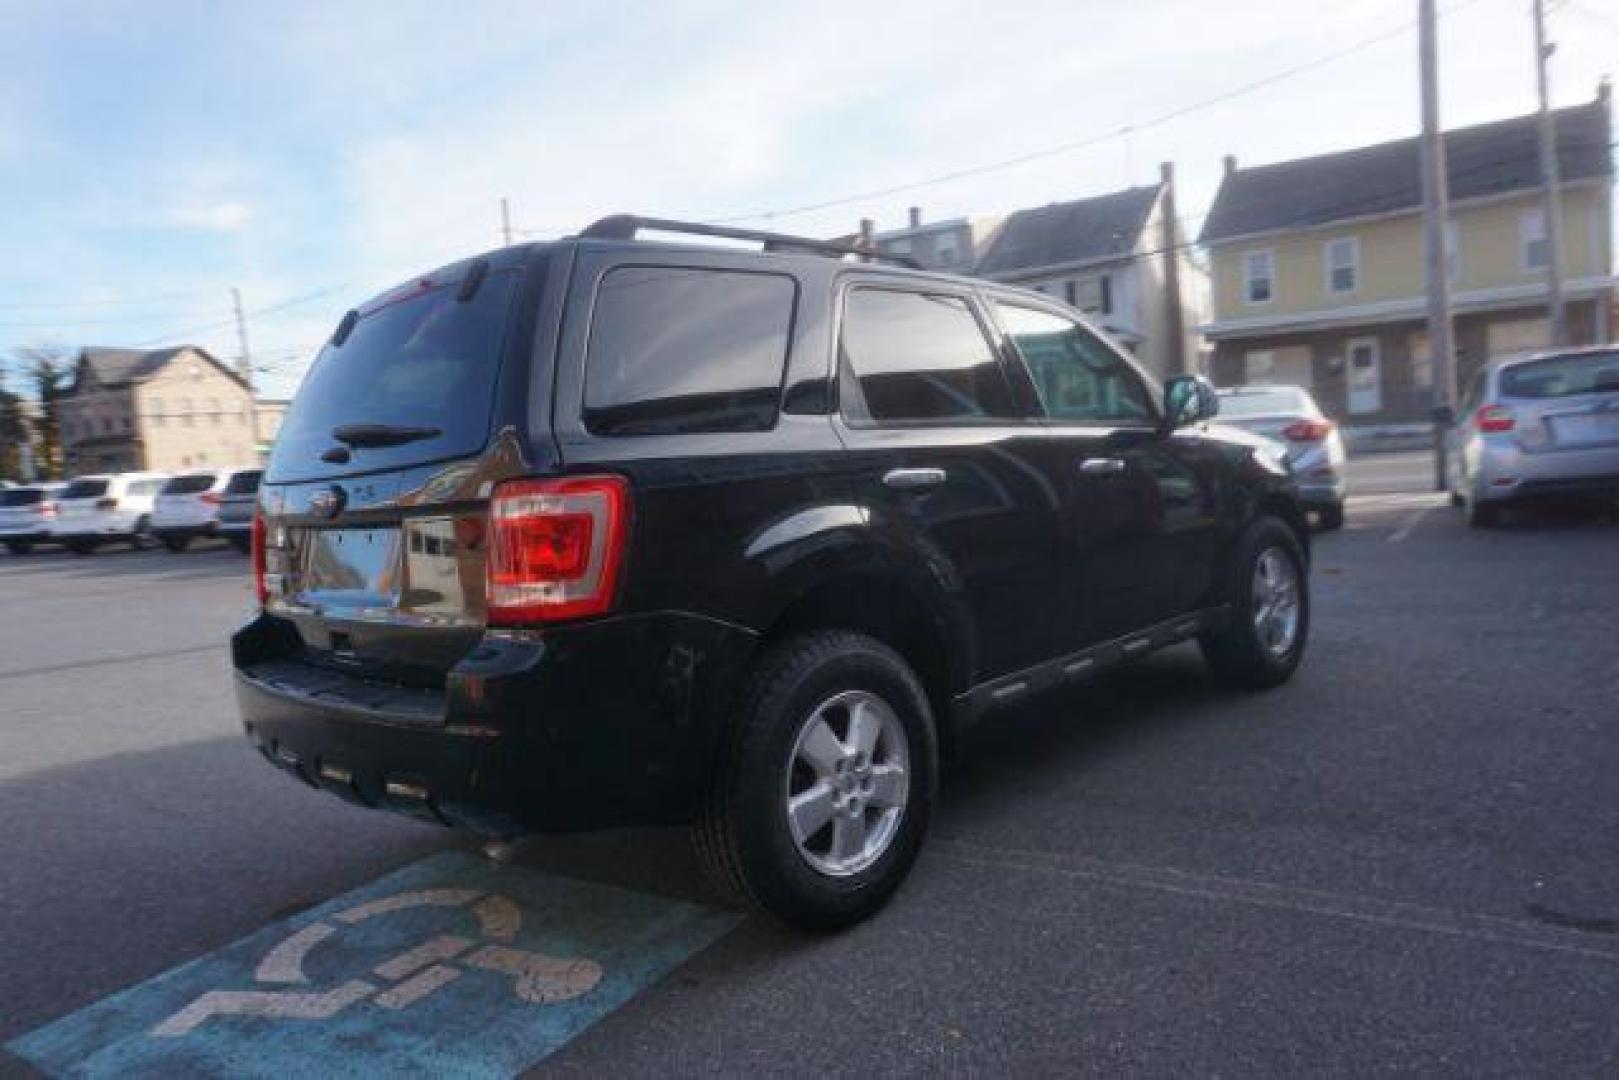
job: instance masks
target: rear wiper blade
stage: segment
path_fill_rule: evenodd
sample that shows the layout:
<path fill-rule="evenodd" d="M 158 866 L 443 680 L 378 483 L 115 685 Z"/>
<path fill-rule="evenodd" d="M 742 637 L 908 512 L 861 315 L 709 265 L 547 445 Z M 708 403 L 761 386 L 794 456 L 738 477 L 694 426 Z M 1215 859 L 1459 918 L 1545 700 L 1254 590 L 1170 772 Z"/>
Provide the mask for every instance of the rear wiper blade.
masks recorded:
<path fill-rule="evenodd" d="M 351 447 L 391 447 L 438 437 L 443 434 L 441 428 L 377 424 L 350 424 L 336 427 L 331 434 L 333 438 Z"/>

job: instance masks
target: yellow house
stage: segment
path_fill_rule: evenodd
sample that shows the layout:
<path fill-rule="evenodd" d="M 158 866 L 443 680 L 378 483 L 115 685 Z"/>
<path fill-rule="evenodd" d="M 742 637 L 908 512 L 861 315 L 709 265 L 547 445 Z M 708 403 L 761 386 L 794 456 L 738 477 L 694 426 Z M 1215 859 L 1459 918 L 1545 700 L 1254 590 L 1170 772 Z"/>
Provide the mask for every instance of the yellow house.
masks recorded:
<path fill-rule="evenodd" d="M 1427 421 L 1433 404 L 1433 365 L 1425 328 L 1426 298 L 1418 140 L 1413 139 L 1252 168 L 1238 168 L 1232 157 L 1199 239 L 1211 254 L 1214 318 L 1202 328 L 1213 347 L 1212 374 L 1218 384 L 1288 383 L 1308 386 L 1326 411 L 1348 425 L 1370 427 Z M 1459 386 L 1466 384 L 1488 358 L 1547 345 L 1548 250 L 1540 199 L 1536 116 L 1530 115 L 1445 133 L 1451 216 L 1446 226 L 1447 272 L 1451 279 Z M 1562 265 L 1570 336 L 1574 344 L 1614 338 L 1613 168 L 1609 85 L 1604 81 L 1594 102 L 1556 111 L 1555 126 L 1561 177 Z"/>

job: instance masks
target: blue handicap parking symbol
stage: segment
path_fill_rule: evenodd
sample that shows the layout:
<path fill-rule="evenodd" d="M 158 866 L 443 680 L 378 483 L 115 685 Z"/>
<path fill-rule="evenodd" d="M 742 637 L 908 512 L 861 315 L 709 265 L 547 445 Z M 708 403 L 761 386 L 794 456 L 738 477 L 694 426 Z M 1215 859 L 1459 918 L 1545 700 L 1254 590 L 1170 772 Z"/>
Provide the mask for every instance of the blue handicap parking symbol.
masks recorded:
<path fill-rule="evenodd" d="M 20 1037 L 7 1048 L 50 1074 L 96 1076 L 229 1075 L 233 1076 L 354 1075 L 509 1076 L 542 1059 L 736 925 L 739 917 L 727 912 L 446 853 L 431 857 Z"/>

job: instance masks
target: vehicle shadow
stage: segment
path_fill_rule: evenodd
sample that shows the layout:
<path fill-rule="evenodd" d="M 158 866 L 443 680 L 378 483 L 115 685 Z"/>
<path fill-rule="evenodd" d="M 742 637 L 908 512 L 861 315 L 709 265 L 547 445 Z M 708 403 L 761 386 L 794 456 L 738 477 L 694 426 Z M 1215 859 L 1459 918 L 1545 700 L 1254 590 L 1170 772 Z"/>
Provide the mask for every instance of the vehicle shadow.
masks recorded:
<path fill-rule="evenodd" d="M 1508 532 L 1547 532 L 1592 530 L 1619 524 L 1619 500 L 1608 502 L 1584 501 L 1551 501 L 1531 503 L 1509 508 L 1495 527 L 1495 531 Z"/>

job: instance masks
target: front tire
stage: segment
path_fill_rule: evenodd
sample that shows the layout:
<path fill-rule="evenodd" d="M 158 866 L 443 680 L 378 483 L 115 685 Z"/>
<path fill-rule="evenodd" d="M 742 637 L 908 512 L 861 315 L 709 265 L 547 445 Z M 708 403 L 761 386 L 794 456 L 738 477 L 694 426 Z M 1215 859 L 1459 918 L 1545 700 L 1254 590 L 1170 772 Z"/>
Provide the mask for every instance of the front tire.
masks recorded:
<path fill-rule="evenodd" d="M 913 672 L 891 648 L 868 636 L 844 631 L 817 631 L 790 638 L 773 647 L 757 665 L 737 708 L 707 797 L 694 827 L 695 847 L 705 869 L 723 893 L 794 927 L 821 932 L 853 925 L 877 911 L 900 885 L 916 859 L 929 824 L 937 785 L 938 740 L 927 696 Z"/>
<path fill-rule="evenodd" d="M 1310 600 L 1303 548 L 1292 530 L 1278 518 L 1262 516 L 1249 525 L 1236 543 L 1229 575 L 1230 611 L 1224 624 L 1201 635 L 1199 641 L 1205 659 L 1220 683 L 1247 689 L 1265 689 L 1287 681 L 1299 665 L 1308 641 Z"/>

